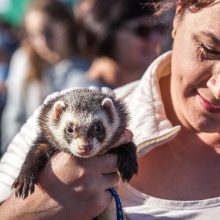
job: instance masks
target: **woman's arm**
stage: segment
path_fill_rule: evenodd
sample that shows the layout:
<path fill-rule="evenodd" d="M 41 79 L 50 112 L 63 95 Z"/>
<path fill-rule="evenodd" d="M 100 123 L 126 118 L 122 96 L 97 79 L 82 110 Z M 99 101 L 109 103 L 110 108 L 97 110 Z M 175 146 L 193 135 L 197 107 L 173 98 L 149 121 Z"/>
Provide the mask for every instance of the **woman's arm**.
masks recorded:
<path fill-rule="evenodd" d="M 33 115 L 34 116 L 30 117 L 9 145 L 6 152 L 3 155 L 0 162 L 0 201 L 1 201 L 7 198 L 11 193 L 11 186 L 15 179 L 18 175 L 21 167 L 25 159 L 27 152 L 28 152 L 32 142 L 35 138 L 37 136 L 38 130 L 36 119 L 37 119 L 39 112 L 40 109 L 37 109 Z"/>

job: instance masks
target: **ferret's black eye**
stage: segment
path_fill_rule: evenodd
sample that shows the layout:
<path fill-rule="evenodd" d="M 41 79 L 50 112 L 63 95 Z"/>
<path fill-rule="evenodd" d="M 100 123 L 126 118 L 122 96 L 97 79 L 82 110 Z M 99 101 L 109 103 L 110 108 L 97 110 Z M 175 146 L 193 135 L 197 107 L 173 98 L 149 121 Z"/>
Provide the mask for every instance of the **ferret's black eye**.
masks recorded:
<path fill-rule="evenodd" d="M 104 132 L 104 128 L 102 124 L 100 123 L 94 125 L 94 130 L 96 134 L 102 134 Z"/>
<path fill-rule="evenodd" d="M 72 134 L 73 132 L 73 128 L 69 126 L 66 128 L 67 133 Z"/>

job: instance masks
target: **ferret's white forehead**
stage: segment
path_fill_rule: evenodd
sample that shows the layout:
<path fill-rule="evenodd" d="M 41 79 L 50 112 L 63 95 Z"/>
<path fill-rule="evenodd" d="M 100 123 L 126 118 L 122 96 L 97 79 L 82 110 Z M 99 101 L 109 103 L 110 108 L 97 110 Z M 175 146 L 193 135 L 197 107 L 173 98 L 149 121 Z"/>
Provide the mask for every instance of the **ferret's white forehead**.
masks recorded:
<path fill-rule="evenodd" d="M 75 124 L 77 124 L 79 122 L 79 118 L 74 114 L 69 112 L 63 112 L 62 116 L 61 117 L 61 123 L 64 122 L 71 122 Z"/>
<path fill-rule="evenodd" d="M 93 124 L 93 122 L 98 121 L 106 122 L 108 119 L 106 113 L 102 111 L 96 112 L 95 114 L 93 113 L 78 113 L 80 114 L 72 113 L 67 111 L 63 113 L 61 119 L 61 123 L 68 123 L 70 122 L 76 125 L 84 124 L 88 124 L 89 125 Z"/>

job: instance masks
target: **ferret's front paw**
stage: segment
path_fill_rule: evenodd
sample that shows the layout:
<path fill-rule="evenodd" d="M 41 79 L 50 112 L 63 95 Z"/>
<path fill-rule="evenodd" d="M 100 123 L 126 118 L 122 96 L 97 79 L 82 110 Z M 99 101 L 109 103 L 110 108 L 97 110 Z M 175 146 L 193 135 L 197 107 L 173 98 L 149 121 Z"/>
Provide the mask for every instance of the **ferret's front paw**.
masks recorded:
<path fill-rule="evenodd" d="M 16 197 L 24 199 L 29 195 L 33 193 L 34 192 L 35 184 L 38 184 L 37 178 L 33 175 L 24 175 L 20 174 L 15 180 L 12 186 L 15 190 L 15 193 Z"/>
<path fill-rule="evenodd" d="M 137 174 L 138 170 L 138 167 L 136 161 L 129 161 L 129 163 L 127 163 L 125 162 L 120 164 L 119 167 L 119 171 L 121 175 L 122 181 L 124 181 L 129 182 L 134 175 Z"/>
<path fill-rule="evenodd" d="M 124 144 L 123 146 L 125 150 L 125 153 L 119 155 L 119 171 L 121 175 L 122 180 L 128 182 L 136 173 L 137 175 L 138 170 L 138 166 L 136 152 L 136 147 L 133 142 L 129 142 L 131 143 Z"/>

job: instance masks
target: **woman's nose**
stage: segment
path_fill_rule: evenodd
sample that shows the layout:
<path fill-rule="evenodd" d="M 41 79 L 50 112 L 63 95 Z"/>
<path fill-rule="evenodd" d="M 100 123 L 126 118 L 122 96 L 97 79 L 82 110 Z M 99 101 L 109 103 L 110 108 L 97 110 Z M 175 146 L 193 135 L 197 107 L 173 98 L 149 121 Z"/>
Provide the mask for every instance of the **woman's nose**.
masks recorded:
<path fill-rule="evenodd" d="M 207 86 L 210 90 L 214 96 L 215 98 L 220 100 L 220 73 L 219 73 L 215 75 L 211 75 L 213 76 L 207 81 Z"/>

